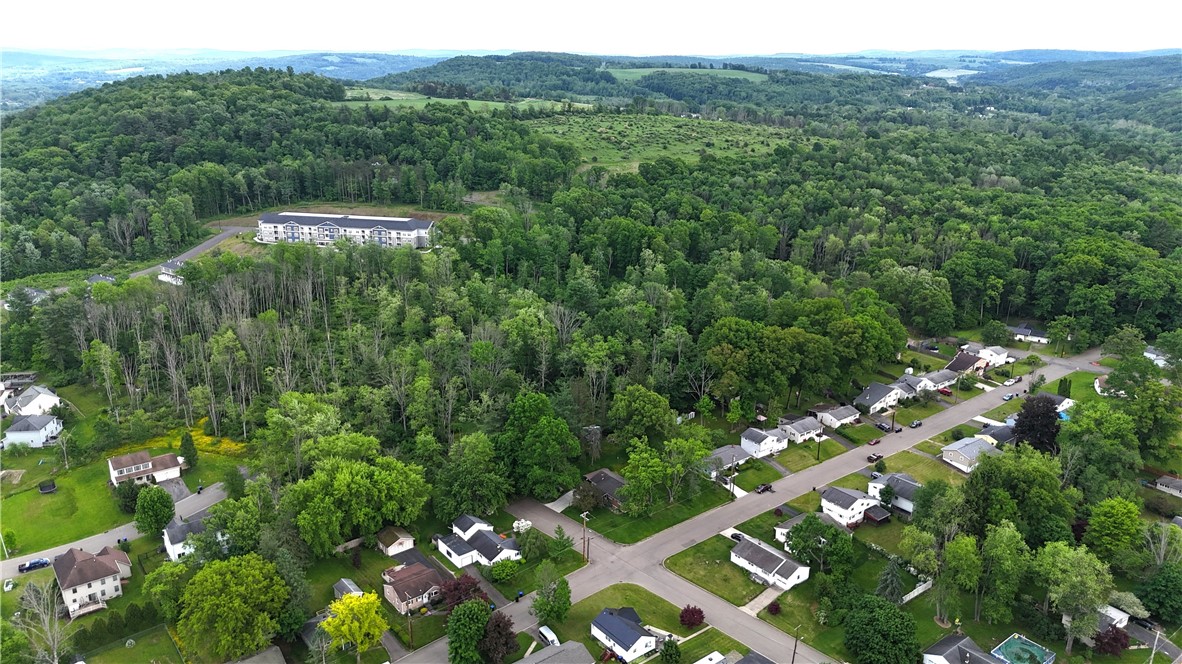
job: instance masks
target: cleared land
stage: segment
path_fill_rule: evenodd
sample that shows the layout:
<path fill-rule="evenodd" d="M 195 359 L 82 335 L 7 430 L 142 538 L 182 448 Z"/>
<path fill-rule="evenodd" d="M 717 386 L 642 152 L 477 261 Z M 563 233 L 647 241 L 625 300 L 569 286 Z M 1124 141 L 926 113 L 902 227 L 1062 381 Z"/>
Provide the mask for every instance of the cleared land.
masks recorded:
<path fill-rule="evenodd" d="M 658 72 L 664 72 L 676 74 L 704 74 L 730 78 L 738 78 L 758 82 L 767 81 L 768 75 L 760 73 L 739 70 L 721 69 L 659 68 L 634 68 L 630 69 L 607 69 L 619 82 L 634 82 L 647 75 Z"/>

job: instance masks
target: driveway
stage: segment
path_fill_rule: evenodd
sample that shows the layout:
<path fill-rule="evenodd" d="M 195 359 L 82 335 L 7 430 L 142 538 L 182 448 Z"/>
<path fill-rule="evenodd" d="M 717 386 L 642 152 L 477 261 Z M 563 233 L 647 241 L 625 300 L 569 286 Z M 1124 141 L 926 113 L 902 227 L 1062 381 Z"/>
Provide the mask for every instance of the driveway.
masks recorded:
<path fill-rule="evenodd" d="M 157 484 L 160 488 L 165 489 L 173 499 L 174 504 L 192 495 L 192 493 L 187 487 L 182 479 L 178 478 L 166 480 Z"/>
<path fill-rule="evenodd" d="M 1130 621 L 1124 629 L 1133 638 L 1142 643 L 1147 644 L 1151 649 L 1154 645 L 1156 640 L 1157 653 L 1164 654 L 1163 660 L 1173 662 L 1182 659 L 1182 649 L 1167 639 L 1165 634 L 1151 631 L 1141 627 Z"/>
<path fill-rule="evenodd" d="M 175 257 L 170 260 L 188 260 L 196 257 L 210 250 L 231 236 L 241 233 L 253 233 L 258 229 L 250 227 L 229 227 L 216 235 Z M 131 273 L 130 278 L 142 276 L 158 272 L 162 264 Z"/>

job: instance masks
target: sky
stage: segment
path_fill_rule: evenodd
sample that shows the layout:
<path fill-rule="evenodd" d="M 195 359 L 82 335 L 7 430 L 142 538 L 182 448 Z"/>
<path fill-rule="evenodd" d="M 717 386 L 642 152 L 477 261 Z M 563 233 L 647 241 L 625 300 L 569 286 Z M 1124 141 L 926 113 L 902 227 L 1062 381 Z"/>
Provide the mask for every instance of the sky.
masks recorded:
<path fill-rule="evenodd" d="M 547 0 L 355 0 L 338 4 L 306 1 L 207 0 L 185 4 L 155 0 L 59 0 L 55 2 L 7 2 L 0 46 L 12 49 L 96 50 L 109 49 L 177 49 L 393 52 L 415 49 L 446 50 L 539 50 L 622 55 L 748 55 L 786 53 L 830 54 L 874 50 L 967 50 L 1058 49 L 1134 51 L 1182 46 L 1182 4 L 1165 0 L 1122 0 L 1116 4 L 1056 0 L 994 0 L 990 2 L 849 0 L 751 0 L 744 2 L 609 0 L 570 2 Z"/>

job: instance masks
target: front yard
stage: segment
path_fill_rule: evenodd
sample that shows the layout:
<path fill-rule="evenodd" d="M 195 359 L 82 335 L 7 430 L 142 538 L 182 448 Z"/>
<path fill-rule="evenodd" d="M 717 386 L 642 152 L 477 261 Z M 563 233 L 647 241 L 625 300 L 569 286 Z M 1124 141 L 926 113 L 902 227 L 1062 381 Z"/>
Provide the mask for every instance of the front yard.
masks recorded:
<path fill-rule="evenodd" d="M 885 459 L 888 472 L 907 473 L 920 483 L 925 484 L 936 479 L 941 479 L 953 484 L 959 484 L 965 480 L 965 476 L 943 462 L 907 451 L 903 451 L 892 455 Z"/>
<path fill-rule="evenodd" d="M 983 417 L 1000 422 L 1004 422 L 1007 417 L 1020 411 L 1024 402 L 1024 397 L 1016 397 L 983 414 Z M 1001 389 L 1013 389 L 1011 388 L 998 388 Z"/>
<path fill-rule="evenodd" d="M 716 651 L 725 655 L 732 651 L 736 651 L 742 655 L 746 655 L 750 652 L 749 648 L 714 627 L 711 627 L 696 634 L 689 640 L 680 644 L 682 662 L 693 663 Z"/>
<path fill-rule="evenodd" d="M 914 400 L 905 404 L 901 403 L 901 407 L 896 410 L 895 421 L 897 426 L 907 427 L 913 420 L 923 420 L 944 410 L 937 400 L 933 399 L 925 403 L 918 400 Z"/>
<path fill-rule="evenodd" d="M 863 445 L 872 440 L 881 436 L 883 432 L 870 424 L 861 424 L 853 426 L 844 426 L 837 429 L 836 433 L 853 443 L 859 445 Z"/>
<path fill-rule="evenodd" d="M 751 459 L 739 466 L 740 471 L 734 479 L 736 486 L 748 492 L 753 491 L 760 485 L 766 483 L 772 483 L 782 478 L 781 473 L 765 462 L 758 459 Z"/>
<path fill-rule="evenodd" d="M 777 516 L 774 511 L 767 511 L 734 527 L 749 537 L 756 538 L 778 549 L 782 548 L 783 544 L 775 540 L 775 526 L 791 518 L 787 511 L 781 516 Z"/>
<path fill-rule="evenodd" d="M 682 626 L 678 620 L 681 608 L 637 585 L 629 584 L 616 584 L 598 592 L 574 604 L 563 623 L 549 625 L 561 642 L 572 641 L 582 642 L 596 659 L 605 650 L 590 634 L 590 623 L 605 608 L 633 607 L 644 623 L 681 636 L 688 636 L 696 630 L 706 626 L 693 629 Z"/>
<path fill-rule="evenodd" d="M 914 448 L 918 450 L 938 457 L 942 455 L 942 448 L 945 443 L 942 444 L 931 440 L 925 440 L 915 445 Z"/>
<path fill-rule="evenodd" d="M 602 508 L 592 510 L 588 526 L 600 534 L 614 541 L 625 544 L 636 543 L 667 528 L 692 518 L 727 501 L 731 495 L 715 483 L 702 479 L 699 492 L 695 497 L 670 504 L 659 502 L 651 515 L 639 517 L 618 513 Z M 577 521 L 581 521 L 581 512 L 571 505 L 562 513 Z"/>
<path fill-rule="evenodd" d="M 717 535 L 672 556 L 665 561 L 665 565 L 668 569 L 708 591 L 737 606 L 743 606 L 755 598 L 764 590 L 763 586 L 752 581 L 748 572 L 730 561 L 730 552 L 737 543 L 726 536 Z"/>
<path fill-rule="evenodd" d="M 798 472 L 846 452 L 846 448 L 834 439 L 827 438 L 819 442 L 811 441 L 801 444 L 790 444 L 789 448 L 775 457 L 776 461 L 793 472 Z M 820 457 L 818 461 L 818 445 L 820 449 Z"/>
<path fill-rule="evenodd" d="M 1104 398 L 1095 391 L 1094 382 L 1098 375 L 1085 371 L 1076 371 L 1060 379 L 1048 383 L 1039 390 L 1058 395 L 1059 384 L 1065 379 L 1071 380 L 1070 398 L 1077 402 L 1100 400 Z"/>

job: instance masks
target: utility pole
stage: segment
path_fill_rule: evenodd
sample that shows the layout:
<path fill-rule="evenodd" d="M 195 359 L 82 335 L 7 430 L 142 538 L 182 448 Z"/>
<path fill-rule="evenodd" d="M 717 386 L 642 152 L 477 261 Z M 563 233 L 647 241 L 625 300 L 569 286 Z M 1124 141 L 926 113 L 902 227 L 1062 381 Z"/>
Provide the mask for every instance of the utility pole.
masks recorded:
<path fill-rule="evenodd" d="M 795 630 L 794 639 L 794 644 L 792 656 L 792 664 L 795 664 L 795 660 L 797 648 L 799 641 L 799 632 L 801 625 L 798 625 Z"/>
<path fill-rule="evenodd" d="M 589 512 L 584 511 L 581 515 L 583 523 L 583 557 L 585 563 L 589 563 L 589 543 L 587 535 L 587 522 L 590 517 Z"/>

